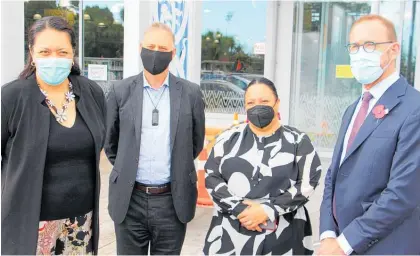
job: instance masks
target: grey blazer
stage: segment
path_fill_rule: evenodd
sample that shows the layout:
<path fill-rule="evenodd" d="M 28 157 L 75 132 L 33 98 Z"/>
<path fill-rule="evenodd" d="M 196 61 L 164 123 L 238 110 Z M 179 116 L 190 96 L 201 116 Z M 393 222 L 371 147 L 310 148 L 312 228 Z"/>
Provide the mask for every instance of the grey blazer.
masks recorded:
<path fill-rule="evenodd" d="M 109 188 L 109 212 L 112 219 L 117 223 L 122 223 L 126 216 L 136 177 L 139 157 L 142 122 L 143 90 L 143 73 L 126 79 L 112 87 L 107 99 L 108 114 L 107 119 L 107 130 L 105 146 L 105 151 L 110 161 L 114 166 L 110 175 Z M 204 102 L 199 86 L 183 79 L 178 78 L 170 74 L 169 81 L 170 103 L 171 111 L 170 123 L 171 145 L 171 187 L 175 210 L 180 221 L 187 224 L 194 217 L 197 197 L 197 190 L 196 186 L 197 176 L 194 164 L 194 160 L 202 150 L 204 142 L 205 128 Z"/>
<path fill-rule="evenodd" d="M 1 185 L 2 192 L 1 197 L 1 251 L 2 255 L 18 254 L 23 255 L 32 255 L 36 253 L 42 192 L 43 177 L 49 133 L 50 119 L 50 110 L 41 104 L 45 98 L 39 89 L 34 76 L 24 80 L 16 80 L 2 87 L 1 92 Z M 93 241 L 94 253 L 97 254 L 99 231 L 99 199 L 100 185 L 99 164 L 100 154 L 105 138 L 105 127 L 106 109 L 104 93 L 96 83 L 81 76 L 70 75 L 69 78 L 73 85 L 74 92 L 79 98 L 76 107 L 91 132 L 95 143 L 96 159 L 96 177 L 95 200 L 93 222 Z"/>

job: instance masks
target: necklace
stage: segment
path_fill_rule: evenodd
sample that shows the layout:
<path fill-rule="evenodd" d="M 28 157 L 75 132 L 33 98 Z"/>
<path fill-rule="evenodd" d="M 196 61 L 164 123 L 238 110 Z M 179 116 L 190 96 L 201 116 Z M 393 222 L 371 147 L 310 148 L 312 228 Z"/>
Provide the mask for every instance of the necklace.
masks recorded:
<path fill-rule="evenodd" d="M 54 111 L 53 113 L 56 118 L 57 122 L 62 123 L 66 121 L 67 119 L 67 110 L 70 103 L 72 101 L 76 98 L 73 92 L 73 87 L 70 81 L 69 86 L 69 91 L 65 93 L 65 101 L 61 109 L 58 109 L 48 97 L 48 93 L 39 86 L 40 90 L 46 98 L 45 100 L 48 106 Z"/>

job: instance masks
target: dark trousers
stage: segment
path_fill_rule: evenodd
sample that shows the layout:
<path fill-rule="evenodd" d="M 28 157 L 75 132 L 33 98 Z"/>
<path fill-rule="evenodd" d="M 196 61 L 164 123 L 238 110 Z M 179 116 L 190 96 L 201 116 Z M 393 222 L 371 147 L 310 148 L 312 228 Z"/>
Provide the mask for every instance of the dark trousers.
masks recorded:
<path fill-rule="evenodd" d="M 149 195 L 141 191 L 134 189 L 131 199 L 127 215 L 124 221 L 120 224 L 115 224 L 115 228 L 117 245 L 117 255 L 148 255 L 150 241 L 150 251 L 151 255 L 180 255 L 186 232 L 186 225 L 180 222 L 176 214 L 174 207 L 171 193 L 167 193 L 156 195 Z"/>

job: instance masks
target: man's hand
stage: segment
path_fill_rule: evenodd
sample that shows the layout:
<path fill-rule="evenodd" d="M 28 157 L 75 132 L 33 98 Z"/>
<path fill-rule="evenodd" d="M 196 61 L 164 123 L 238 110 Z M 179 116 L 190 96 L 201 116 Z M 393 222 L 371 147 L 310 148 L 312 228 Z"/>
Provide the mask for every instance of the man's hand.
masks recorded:
<path fill-rule="evenodd" d="M 321 256 L 324 255 L 346 255 L 342 249 L 341 248 L 336 238 L 327 238 L 323 240 L 322 239 L 319 250 L 318 251 L 317 255 Z"/>
<path fill-rule="evenodd" d="M 262 206 L 260 204 L 250 201 L 244 201 L 243 203 L 249 206 L 246 210 L 244 210 L 239 216 L 238 214 L 238 218 L 243 226 L 248 230 L 262 232 L 262 229 L 258 226 L 263 223 L 266 225 L 266 220 L 267 222 L 268 217 Z"/>

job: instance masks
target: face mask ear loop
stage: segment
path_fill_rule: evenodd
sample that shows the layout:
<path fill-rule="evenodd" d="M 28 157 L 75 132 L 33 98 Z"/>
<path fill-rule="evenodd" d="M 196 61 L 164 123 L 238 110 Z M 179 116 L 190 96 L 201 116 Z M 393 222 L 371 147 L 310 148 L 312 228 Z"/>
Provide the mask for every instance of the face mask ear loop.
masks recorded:
<path fill-rule="evenodd" d="M 383 69 L 383 72 L 385 72 L 393 60 L 392 61 L 392 57 L 391 59 Z M 384 56 L 384 53 L 390 49 L 392 45 L 388 47 L 385 51 L 381 53 L 381 58 L 383 54 Z"/>

